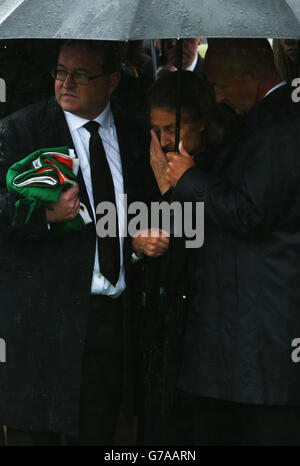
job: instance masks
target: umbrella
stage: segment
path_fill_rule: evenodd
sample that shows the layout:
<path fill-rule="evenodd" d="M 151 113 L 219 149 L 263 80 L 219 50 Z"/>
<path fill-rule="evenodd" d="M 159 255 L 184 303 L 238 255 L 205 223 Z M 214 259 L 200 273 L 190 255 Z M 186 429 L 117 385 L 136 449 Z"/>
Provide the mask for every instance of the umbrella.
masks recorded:
<path fill-rule="evenodd" d="M 296 38 L 300 37 L 300 9 L 298 0 L 157 0 L 51 0 L 47 1 L 37 0 L 1 0 L 0 25 L 0 39 L 21 38 L 67 38 L 113 40 L 135 40 L 159 38 L 190 38 L 202 36 L 209 37 L 265 37 Z"/>
<path fill-rule="evenodd" d="M 39 0 L 2 0 L 0 16 L 0 39 L 34 38 L 63 39 L 67 38 L 109 40 L 135 40 L 159 38 L 220 37 L 267 37 L 296 38 L 300 37 L 300 5 L 298 0 L 233 0 L 51 0 L 46 2 Z M 178 108 L 176 127 L 176 147 L 178 147 L 180 114 Z M 179 43 L 179 57 L 181 47 Z M 180 75 L 178 84 L 180 89 Z"/>
<path fill-rule="evenodd" d="M 59 39 L 71 38 L 82 39 L 115 40 L 122 41 L 161 38 L 191 38 L 203 36 L 208 37 L 267 37 L 296 38 L 300 37 L 300 8 L 298 0 L 225 0 L 52 0 L 48 1 L 34 0 L 0 0 L 1 5 L 0 20 L 0 39 L 23 38 L 40 39 L 38 38 Z M 178 151 L 180 111 L 178 107 L 176 122 L 176 147 Z M 180 90 L 180 75 L 178 85 Z M 181 47 L 179 43 L 179 57 Z"/>
<path fill-rule="evenodd" d="M 287 3 L 291 9 L 294 15 L 299 19 L 300 17 L 300 4 L 299 0 L 287 0 Z"/>

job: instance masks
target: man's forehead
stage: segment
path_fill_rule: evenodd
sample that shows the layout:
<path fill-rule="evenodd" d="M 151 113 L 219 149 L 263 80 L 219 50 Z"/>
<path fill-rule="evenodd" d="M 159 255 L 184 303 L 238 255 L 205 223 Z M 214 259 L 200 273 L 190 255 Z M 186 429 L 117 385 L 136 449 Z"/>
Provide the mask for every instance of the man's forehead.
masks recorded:
<path fill-rule="evenodd" d="M 197 43 L 202 41 L 202 39 L 198 38 L 187 38 L 182 40 L 184 41 L 182 42 L 189 44 L 199 44 Z"/>
<path fill-rule="evenodd" d="M 213 50 L 210 51 L 208 50 L 205 57 L 204 65 L 204 69 L 206 74 L 215 78 L 218 77 L 219 80 L 229 79 L 237 76 L 241 74 L 242 70 L 242 65 L 232 57 L 225 56 L 217 51 Z"/>
<path fill-rule="evenodd" d="M 198 45 L 198 42 L 200 42 L 203 40 L 200 38 L 186 38 L 184 39 L 183 40 L 183 44 L 188 45 Z M 170 46 L 176 46 L 177 44 L 177 43 L 176 39 L 165 39 L 164 41 L 165 45 Z"/>

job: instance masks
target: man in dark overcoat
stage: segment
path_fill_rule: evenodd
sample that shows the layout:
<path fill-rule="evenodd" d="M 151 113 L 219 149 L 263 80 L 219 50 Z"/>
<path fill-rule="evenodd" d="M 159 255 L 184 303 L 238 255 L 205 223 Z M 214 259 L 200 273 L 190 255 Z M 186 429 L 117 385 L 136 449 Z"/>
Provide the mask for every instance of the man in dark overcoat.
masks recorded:
<path fill-rule="evenodd" d="M 198 51 L 198 48 L 202 42 L 202 38 L 189 38 L 187 39 L 183 39 L 183 52 L 182 56 L 183 64 L 182 62 L 183 69 L 189 71 L 194 72 L 202 78 L 204 72 L 203 65 L 204 61 Z M 166 64 L 173 66 L 177 68 L 177 39 L 166 39 L 164 40 L 158 40 L 161 50 L 163 43 L 163 50 L 160 51 L 164 53 L 166 60 Z"/>
<path fill-rule="evenodd" d="M 55 98 L 51 98 L 23 109 L 0 122 L 0 170 L 1 182 L 0 205 L 0 240 L 1 246 L 0 285 L 1 295 L 0 318 L 0 336 L 6 343 L 6 361 L 0 364 L 0 423 L 8 426 L 8 444 L 35 444 L 58 442 L 56 433 L 64 433 L 64 441 L 77 444 L 112 444 L 124 391 L 128 386 L 130 373 L 129 350 L 132 319 L 128 315 L 126 291 L 130 286 L 131 240 L 119 233 L 124 226 L 125 208 L 118 204 L 119 194 L 127 194 L 127 202 L 144 199 L 147 192 L 145 177 L 145 133 L 142 119 L 136 118 L 127 112 L 126 103 L 115 101 L 112 95 L 120 79 L 118 60 L 109 44 L 85 41 L 68 41 L 61 49 L 53 76 L 55 80 Z M 73 147 L 80 162 L 78 185 L 62 192 L 58 202 L 48 207 L 36 208 L 28 223 L 26 207 L 21 213 L 16 226 L 12 226 L 15 210 L 16 197 L 6 191 L 6 172 L 12 164 L 38 149 L 61 146 Z M 96 236 L 96 200 L 101 196 L 96 189 L 105 184 L 111 202 L 115 202 L 118 216 L 117 240 L 109 244 Z M 81 201 L 86 205 L 93 222 L 85 226 L 83 231 L 57 238 L 52 233 L 52 224 L 73 219 L 78 215 Z M 95 157 L 103 157 L 99 168 L 95 170 Z"/>
<path fill-rule="evenodd" d="M 232 39 L 210 41 L 205 61 L 205 70 L 208 80 L 213 84 L 217 102 L 224 102 L 242 116 L 244 120 L 237 134 L 218 155 L 212 170 L 205 174 L 181 145 L 179 154 L 167 153 L 168 165 L 167 176 L 174 189 L 173 196 L 175 200 L 204 202 L 205 238 L 203 247 L 195 251 L 195 265 L 192 280 L 192 303 L 188 316 L 179 386 L 177 411 L 174 418 L 178 420 L 181 408 L 186 431 L 180 436 L 177 431 L 173 436 L 176 442 L 193 441 L 199 444 L 253 444 L 270 445 L 300 443 L 300 367 L 297 355 L 297 343 L 300 333 L 300 156 L 300 106 L 292 101 L 292 91 L 285 82 L 281 82 L 275 69 L 271 47 L 266 40 Z M 155 151 L 165 157 L 154 134 L 151 151 Z"/>

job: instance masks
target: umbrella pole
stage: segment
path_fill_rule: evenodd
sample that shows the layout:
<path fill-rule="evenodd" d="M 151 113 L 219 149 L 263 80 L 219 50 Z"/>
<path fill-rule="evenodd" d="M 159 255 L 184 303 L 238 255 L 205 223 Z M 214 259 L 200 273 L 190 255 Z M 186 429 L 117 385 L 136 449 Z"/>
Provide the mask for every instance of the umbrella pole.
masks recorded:
<path fill-rule="evenodd" d="M 182 80 L 182 59 L 183 43 L 183 39 L 177 39 L 177 67 L 178 71 L 177 76 L 177 93 L 176 112 L 176 116 L 175 139 L 175 152 L 179 153 L 179 147 L 178 149 L 180 138 L 180 124 L 181 106 L 181 102 Z"/>
<path fill-rule="evenodd" d="M 153 76 L 153 80 L 156 81 L 157 79 L 157 59 L 155 46 L 154 39 L 153 39 L 149 42 L 151 42 L 151 50 L 152 62 Z"/>
<path fill-rule="evenodd" d="M 300 40 L 298 40 L 297 43 L 297 77 L 300 77 Z"/>

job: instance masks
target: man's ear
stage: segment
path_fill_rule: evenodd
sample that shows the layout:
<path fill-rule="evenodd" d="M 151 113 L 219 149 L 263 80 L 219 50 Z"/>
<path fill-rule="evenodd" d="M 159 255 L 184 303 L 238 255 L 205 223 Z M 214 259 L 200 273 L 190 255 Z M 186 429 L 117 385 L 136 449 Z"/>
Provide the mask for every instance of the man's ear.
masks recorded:
<path fill-rule="evenodd" d="M 111 95 L 117 87 L 120 81 L 121 77 L 121 76 L 120 72 L 114 72 L 109 75 L 109 84 L 108 82 L 109 90 L 109 95 Z"/>

